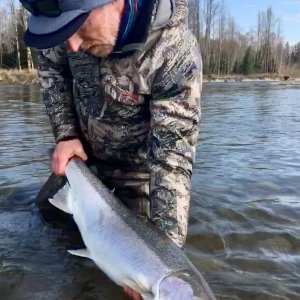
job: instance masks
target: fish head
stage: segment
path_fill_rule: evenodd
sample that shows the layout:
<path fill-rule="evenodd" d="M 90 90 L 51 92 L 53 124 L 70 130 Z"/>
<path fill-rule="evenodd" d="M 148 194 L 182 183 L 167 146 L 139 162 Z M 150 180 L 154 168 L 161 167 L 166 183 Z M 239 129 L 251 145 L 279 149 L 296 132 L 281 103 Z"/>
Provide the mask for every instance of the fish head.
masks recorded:
<path fill-rule="evenodd" d="M 176 274 L 172 274 L 164 278 L 160 283 L 158 289 L 158 296 L 154 299 L 165 300 L 214 300 L 215 298 L 207 285 L 204 280 L 200 279 L 192 274 L 188 272 L 181 272 Z"/>

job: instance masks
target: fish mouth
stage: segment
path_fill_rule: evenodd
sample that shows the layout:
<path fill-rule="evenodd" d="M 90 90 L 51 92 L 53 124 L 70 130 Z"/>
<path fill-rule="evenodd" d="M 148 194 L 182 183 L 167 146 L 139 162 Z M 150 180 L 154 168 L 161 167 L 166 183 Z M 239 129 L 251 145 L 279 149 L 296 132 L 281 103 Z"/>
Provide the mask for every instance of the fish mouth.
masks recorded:
<path fill-rule="evenodd" d="M 198 276 L 200 275 L 189 270 L 186 271 L 172 273 L 164 277 L 160 282 L 156 288 L 156 292 L 157 298 L 154 299 L 169 300 L 183 300 L 181 299 L 190 300 L 216 300 L 210 289 L 202 277 Z"/>

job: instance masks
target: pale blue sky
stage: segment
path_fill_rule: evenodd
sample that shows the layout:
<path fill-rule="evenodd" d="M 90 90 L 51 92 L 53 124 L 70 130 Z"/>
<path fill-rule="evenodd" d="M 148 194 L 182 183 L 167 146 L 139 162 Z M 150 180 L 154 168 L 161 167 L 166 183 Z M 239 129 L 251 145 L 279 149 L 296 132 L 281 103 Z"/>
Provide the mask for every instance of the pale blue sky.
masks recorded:
<path fill-rule="evenodd" d="M 285 40 L 290 42 L 291 44 L 295 44 L 296 42 L 300 42 L 300 0 L 225 0 L 226 5 L 228 10 L 235 19 L 240 26 L 243 31 L 246 32 L 251 28 L 255 28 L 257 23 L 257 15 L 258 11 L 265 11 L 268 7 L 272 7 L 275 15 L 281 19 L 282 34 L 285 38 Z"/>
<path fill-rule="evenodd" d="M 250 30 L 250 28 L 255 28 L 257 20 L 257 11 L 265 11 L 268 7 L 272 7 L 276 16 L 280 17 L 282 25 L 282 33 L 286 40 L 293 44 L 300 41 L 300 0 L 224 0 L 228 9 L 228 10 L 235 19 L 243 31 L 246 32 Z M 8 3 L 8 0 L 0 0 L 0 5 L 4 3 Z"/>

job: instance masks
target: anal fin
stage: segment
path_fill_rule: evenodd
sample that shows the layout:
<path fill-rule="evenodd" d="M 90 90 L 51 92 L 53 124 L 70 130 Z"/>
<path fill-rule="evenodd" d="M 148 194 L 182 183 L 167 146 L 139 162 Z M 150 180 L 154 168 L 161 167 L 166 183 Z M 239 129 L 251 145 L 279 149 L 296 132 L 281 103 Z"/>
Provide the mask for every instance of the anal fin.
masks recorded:
<path fill-rule="evenodd" d="M 88 250 L 89 249 L 79 249 L 77 250 L 66 250 L 71 254 L 76 256 L 90 258 L 90 254 Z"/>
<path fill-rule="evenodd" d="M 59 199 L 50 198 L 48 199 L 51 204 L 61 210 L 67 213 L 72 214 L 67 205 L 67 203 Z"/>

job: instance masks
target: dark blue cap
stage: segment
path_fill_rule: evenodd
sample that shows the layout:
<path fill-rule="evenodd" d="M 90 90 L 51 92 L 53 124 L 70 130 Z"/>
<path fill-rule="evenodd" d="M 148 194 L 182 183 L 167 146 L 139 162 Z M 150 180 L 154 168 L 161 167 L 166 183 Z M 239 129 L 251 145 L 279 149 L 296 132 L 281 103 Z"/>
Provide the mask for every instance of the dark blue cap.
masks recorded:
<path fill-rule="evenodd" d="M 88 17 L 91 10 L 109 3 L 114 0 L 58 0 L 60 6 L 61 12 L 58 16 L 52 17 L 41 15 L 30 15 L 28 22 L 28 28 L 24 37 L 24 41 L 27 46 L 39 49 L 45 49 L 53 47 L 65 41 L 70 37 L 78 30 Z"/>
<path fill-rule="evenodd" d="M 85 12 L 85 14 L 80 15 L 66 25 L 54 32 L 49 33 L 45 34 L 33 34 L 27 29 L 24 36 L 24 41 L 27 46 L 32 47 L 39 49 L 45 49 L 53 47 L 62 43 L 65 41 L 77 31 L 85 21 L 89 14 Z"/>

